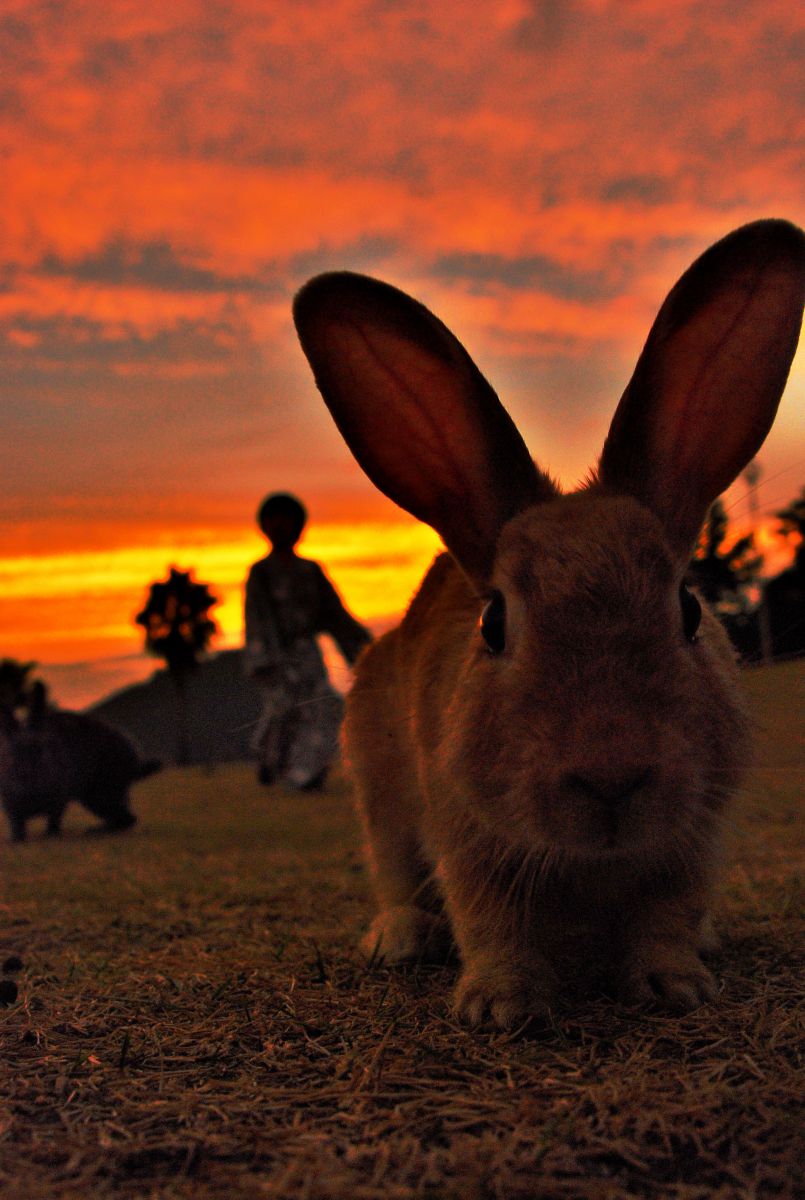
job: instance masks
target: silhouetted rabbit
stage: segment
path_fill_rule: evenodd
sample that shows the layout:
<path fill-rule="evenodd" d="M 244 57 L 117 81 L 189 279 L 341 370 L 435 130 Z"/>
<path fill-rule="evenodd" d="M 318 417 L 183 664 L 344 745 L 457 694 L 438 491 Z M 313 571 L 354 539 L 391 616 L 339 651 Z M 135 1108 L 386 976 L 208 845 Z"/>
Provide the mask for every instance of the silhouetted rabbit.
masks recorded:
<path fill-rule="evenodd" d="M 123 735 L 91 716 L 52 708 L 48 705 L 45 686 L 37 680 L 32 686 L 27 715 L 21 718 L 11 708 L 0 706 L 0 795 L 11 826 L 12 841 L 23 841 L 26 836 L 26 823 L 31 817 L 46 816 L 48 834 L 59 834 L 63 812 L 70 800 L 76 800 L 101 819 L 110 830 L 122 830 L 134 824 L 136 819 L 129 806 L 129 786 L 161 768 L 156 760 L 142 761 L 131 742 Z"/>
<path fill-rule="evenodd" d="M 295 305 L 296 328 L 324 398 L 359 463 L 382 492 L 441 533 L 449 553 L 436 559 L 401 625 L 363 654 L 348 704 L 345 737 L 381 910 L 365 943 L 393 962 L 440 952 L 451 932 L 463 961 L 455 1002 L 465 1019 L 510 1027 L 552 1005 L 561 978 L 600 963 L 614 974 L 624 999 L 687 1008 L 713 997 L 716 983 L 698 956 L 720 857 L 722 814 L 749 753 L 747 727 L 731 648 L 717 620 L 684 585 L 684 572 L 708 507 L 758 451 L 772 423 L 796 346 L 802 315 L 805 244 L 801 231 L 781 220 L 745 225 L 709 249 L 686 271 L 661 308 L 611 425 L 598 465 L 583 488 L 566 496 L 534 463 L 507 413 L 458 340 L 422 305 L 382 282 L 349 273 L 320 276 L 301 289 Z"/>

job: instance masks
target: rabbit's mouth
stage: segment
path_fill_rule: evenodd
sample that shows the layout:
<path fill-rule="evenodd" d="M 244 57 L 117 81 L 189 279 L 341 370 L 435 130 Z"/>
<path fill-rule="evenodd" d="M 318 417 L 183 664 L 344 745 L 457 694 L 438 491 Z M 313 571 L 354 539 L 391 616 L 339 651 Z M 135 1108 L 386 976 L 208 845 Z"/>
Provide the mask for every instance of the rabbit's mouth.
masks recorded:
<path fill-rule="evenodd" d="M 683 799 L 691 791 L 691 781 L 676 774 L 669 775 L 644 761 L 615 766 L 592 766 L 565 771 L 555 783 L 551 794 L 538 806 L 535 815 L 543 839 L 573 856 L 583 857 L 641 855 L 652 858 L 662 851 L 661 843 L 673 844 L 682 835 L 689 807 Z"/>
<path fill-rule="evenodd" d="M 620 849 L 635 841 L 635 827 L 640 825 L 639 814 L 656 785 L 656 770 L 647 764 L 636 762 L 617 766 L 592 765 L 565 771 L 558 782 L 558 809 L 563 815 L 564 832 L 590 849 L 601 851 Z"/>

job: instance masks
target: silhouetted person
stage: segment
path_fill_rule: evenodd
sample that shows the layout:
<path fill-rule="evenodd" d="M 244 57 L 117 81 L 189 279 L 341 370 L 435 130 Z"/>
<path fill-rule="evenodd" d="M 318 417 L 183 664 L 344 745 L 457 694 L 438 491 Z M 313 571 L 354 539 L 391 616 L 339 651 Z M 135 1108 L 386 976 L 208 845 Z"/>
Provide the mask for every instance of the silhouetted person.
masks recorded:
<path fill-rule="evenodd" d="M 266 785 L 279 780 L 297 790 L 320 790 L 338 747 L 338 735 L 343 714 L 343 700 L 330 683 L 316 634 L 329 633 L 350 665 L 371 638 L 370 632 L 350 615 L 319 563 L 299 557 L 294 550 L 308 518 L 301 501 L 286 493 L 272 493 L 261 503 L 256 522 L 271 544 L 271 553 L 253 565 L 247 578 L 245 599 L 246 667 L 263 692 L 263 710 L 253 743 L 259 757 L 258 779 Z"/>

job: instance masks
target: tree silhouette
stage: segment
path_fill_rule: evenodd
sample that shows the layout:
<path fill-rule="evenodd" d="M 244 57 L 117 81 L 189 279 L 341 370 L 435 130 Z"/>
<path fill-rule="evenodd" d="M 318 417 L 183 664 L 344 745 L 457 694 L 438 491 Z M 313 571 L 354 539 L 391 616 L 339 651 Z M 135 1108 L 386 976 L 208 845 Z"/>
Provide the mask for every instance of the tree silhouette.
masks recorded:
<path fill-rule="evenodd" d="M 780 522 L 778 533 L 783 537 L 787 539 L 797 534 L 800 539 L 795 551 L 794 565 L 797 570 L 805 574 L 805 487 L 803 487 L 798 498 L 794 499 L 785 509 L 778 511 L 775 515 Z"/>
<path fill-rule="evenodd" d="M 787 539 L 798 534 L 800 540 L 796 547 L 792 564 L 769 581 L 766 587 L 766 595 L 775 657 L 798 657 L 805 654 L 805 489 L 784 509 L 775 514 L 780 522 L 778 533 Z"/>
<path fill-rule="evenodd" d="M 134 620 L 145 629 L 145 647 L 148 652 L 164 659 L 176 689 L 179 718 L 177 728 L 177 760 L 183 764 L 189 759 L 186 686 L 188 675 L 197 666 L 200 656 L 208 649 L 211 638 L 217 629 L 208 612 L 218 601 L 206 584 L 195 582 L 190 571 L 182 573 L 171 566 L 168 579 L 151 585 L 147 604 Z"/>
<path fill-rule="evenodd" d="M 716 500 L 710 510 L 694 556 L 689 565 L 688 578 L 698 589 L 711 606 L 723 615 L 747 612 L 749 602 L 747 590 L 756 579 L 763 560 L 755 551 L 753 535 L 749 534 L 739 539 L 727 550 L 722 549 L 728 534 L 728 519 L 722 500 Z"/>
<path fill-rule="evenodd" d="M 27 705 L 30 699 L 32 684 L 31 673 L 37 665 L 35 662 L 22 663 L 10 658 L 5 658 L 0 661 L 0 705 L 11 711 Z"/>

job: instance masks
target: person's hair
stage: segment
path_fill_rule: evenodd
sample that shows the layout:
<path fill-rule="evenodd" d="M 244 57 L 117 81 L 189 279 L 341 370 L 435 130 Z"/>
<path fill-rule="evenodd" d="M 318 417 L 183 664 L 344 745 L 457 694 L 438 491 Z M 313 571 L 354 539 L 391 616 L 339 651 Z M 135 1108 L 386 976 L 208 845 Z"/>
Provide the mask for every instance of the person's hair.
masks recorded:
<path fill-rule="evenodd" d="M 267 525 L 273 516 L 287 516 L 295 522 L 297 530 L 300 535 L 307 521 L 308 513 L 302 502 L 289 493 L 278 492 L 267 495 L 261 503 L 257 512 L 257 522 L 261 530 L 267 534 Z"/>

